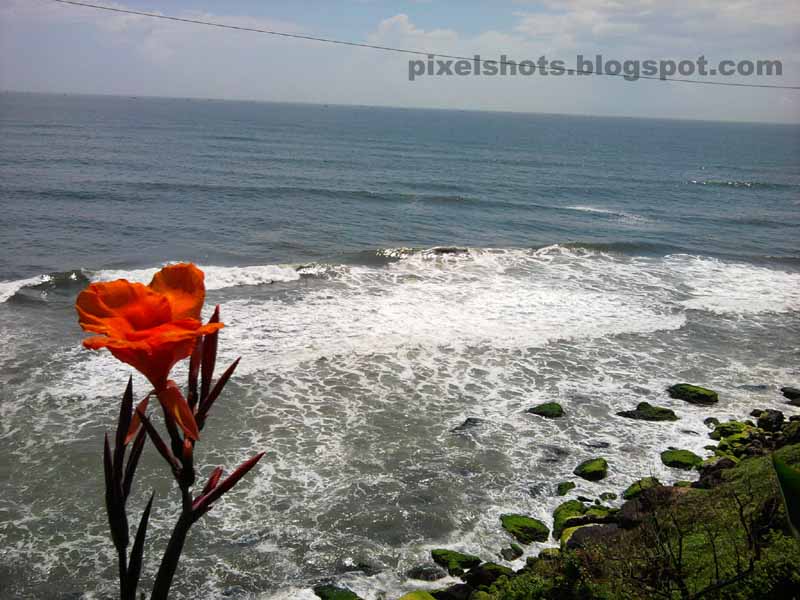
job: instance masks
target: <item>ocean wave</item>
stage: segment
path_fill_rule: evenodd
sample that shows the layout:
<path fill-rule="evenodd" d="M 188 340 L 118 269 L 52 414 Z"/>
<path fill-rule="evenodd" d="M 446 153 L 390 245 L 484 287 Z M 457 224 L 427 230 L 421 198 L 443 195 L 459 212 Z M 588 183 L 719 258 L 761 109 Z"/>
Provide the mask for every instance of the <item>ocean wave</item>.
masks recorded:
<path fill-rule="evenodd" d="M 792 190 L 796 190 L 799 186 L 798 185 L 761 181 L 739 180 L 715 179 L 709 179 L 701 180 L 692 179 L 687 181 L 687 184 L 716 187 L 728 187 L 748 189 Z"/>
<path fill-rule="evenodd" d="M 564 207 L 565 210 L 569 210 L 587 213 L 592 213 L 618 219 L 619 220 L 625 222 L 648 222 L 649 219 L 640 215 L 618 210 L 582 205 Z"/>

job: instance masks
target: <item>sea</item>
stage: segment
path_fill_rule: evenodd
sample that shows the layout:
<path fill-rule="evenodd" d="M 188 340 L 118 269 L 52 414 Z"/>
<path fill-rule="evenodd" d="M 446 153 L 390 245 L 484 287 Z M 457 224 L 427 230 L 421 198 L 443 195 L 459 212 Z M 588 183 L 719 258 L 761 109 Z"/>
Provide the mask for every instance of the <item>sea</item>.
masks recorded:
<path fill-rule="evenodd" d="M 501 513 L 522 513 L 550 522 L 558 481 L 577 481 L 574 493 L 592 498 L 653 474 L 667 484 L 688 476 L 661 464 L 658 453 L 672 445 L 709 456 L 706 417 L 742 419 L 759 406 L 799 415 L 778 388 L 800 382 L 800 126 L 182 99 L 0 93 L 0 598 L 102 599 L 116 596 L 116 563 L 104 512 L 101 451 L 104 432 L 112 431 L 130 369 L 103 352 L 84 350 L 73 302 L 88 283 L 123 278 L 146 283 L 163 264 L 192 260 L 206 273 L 206 317 L 217 304 L 226 327 L 220 334 L 220 369 L 240 356 L 242 362 L 215 408 L 196 448 L 201 480 L 217 465 L 230 470 L 255 452 L 266 451 L 263 461 L 191 531 L 175 584 L 173 598 L 314 599 L 313 587 L 326 581 L 350 589 L 366 600 L 394 600 L 407 590 L 448 585 L 408 580 L 407 570 L 429 561 L 432 548 L 457 549 L 516 568 L 555 540 L 525 547 L 525 556 L 508 564 L 497 554 L 512 541 L 499 525 Z M 179 504 L 161 457 L 148 445 L 128 507 L 135 524 L 150 493 L 156 491 L 141 589 L 148 590 Z M 703 408 L 670 398 L 664 390 L 677 381 L 705 385 L 720 392 L 717 406 Z M 641 422 L 615 415 L 644 401 L 674 409 L 681 419 L 668 423 Z M 599 483 L 584 482 L 571 473 L 579 461 L 605 456 L 610 475 Z M 566 415 L 552 421 L 525 412 L 546 401 L 561 402 Z M 149 392 L 143 377 L 133 374 L 137 398 Z"/>

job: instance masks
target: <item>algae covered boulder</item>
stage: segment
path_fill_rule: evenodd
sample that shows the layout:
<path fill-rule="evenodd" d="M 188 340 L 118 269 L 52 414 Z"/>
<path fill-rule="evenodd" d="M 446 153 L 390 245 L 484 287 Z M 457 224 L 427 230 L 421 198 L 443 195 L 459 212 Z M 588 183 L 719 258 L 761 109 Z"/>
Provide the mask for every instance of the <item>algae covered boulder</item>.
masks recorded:
<path fill-rule="evenodd" d="M 719 440 L 738 434 L 747 432 L 753 429 L 753 427 L 746 423 L 738 421 L 729 421 L 716 424 L 715 428 L 709 435 L 710 439 Z"/>
<path fill-rule="evenodd" d="M 658 479 L 654 477 L 645 477 L 631 484 L 623 493 L 623 497 L 626 501 L 639 496 L 644 490 L 661 485 Z"/>
<path fill-rule="evenodd" d="M 652 421 L 675 421 L 679 419 L 672 409 L 654 406 L 646 402 L 642 402 L 637 405 L 636 410 L 622 411 L 617 413 L 618 416 L 639 420 Z"/>
<path fill-rule="evenodd" d="M 362 599 L 350 590 L 332 585 L 325 584 L 314 587 L 313 591 L 316 596 L 322 600 L 360 600 Z"/>
<path fill-rule="evenodd" d="M 554 538 L 558 539 L 565 528 L 569 526 L 571 521 L 584 515 L 588 509 L 583 503 L 577 500 L 570 500 L 559 505 L 555 510 L 553 514 L 553 534 Z"/>
<path fill-rule="evenodd" d="M 608 462 L 603 458 L 592 458 L 581 463 L 574 469 L 574 474 L 584 479 L 591 481 L 599 481 L 606 477 L 608 469 Z"/>
<path fill-rule="evenodd" d="M 512 543 L 506 548 L 504 548 L 499 552 L 503 559 L 510 562 L 519 558 L 524 554 L 523 549 L 519 545 Z"/>
<path fill-rule="evenodd" d="M 703 462 L 701 457 L 688 450 L 682 449 L 670 449 L 661 453 L 661 462 L 667 466 L 686 470 L 690 470 L 698 466 Z"/>
<path fill-rule="evenodd" d="M 547 540 L 550 532 L 547 526 L 537 519 L 519 514 L 505 514 L 500 517 L 503 528 L 517 539 L 521 544 L 529 544 L 533 542 L 542 542 Z"/>
<path fill-rule="evenodd" d="M 431 551 L 431 556 L 434 562 L 447 570 L 450 575 L 457 576 L 461 576 L 466 571 L 477 566 L 481 563 L 481 559 L 476 556 L 445 549 L 436 549 Z"/>
<path fill-rule="evenodd" d="M 558 484 L 557 487 L 557 493 L 559 496 L 563 496 L 576 487 L 576 484 L 573 482 L 566 481 Z"/>
<path fill-rule="evenodd" d="M 445 577 L 449 574 L 437 564 L 422 564 L 411 568 L 406 573 L 407 578 L 424 581 L 435 581 Z"/>
<path fill-rule="evenodd" d="M 564 413 L 563 409 L 560 404 L 553 402 L 549 402 L 538 405 L 527 410 L 528 413 L 551 419 L 563 417 Z"/>
<path fill-rule="evenodd" d="M 599 499 L 605 501 L 612 501 L 617 499 L 618 498 L 617 494 L 610 492 L 604 492 L 600 494 Z"/>
<path fill-rule="evenodd" d="M 402 596 L 399 600 L 437 600 L 429 592 L 420 590 L 408 593 Z"/>
<path fill-rule="evenodd" d="M 667 390 L 671 398 L 683 400 L 692 404 L 703 405 L 711 405 L 718 402 L 718 394 L 714 391 L 703 387 L 685 383 L 680 383 L 669 387 Z"/>

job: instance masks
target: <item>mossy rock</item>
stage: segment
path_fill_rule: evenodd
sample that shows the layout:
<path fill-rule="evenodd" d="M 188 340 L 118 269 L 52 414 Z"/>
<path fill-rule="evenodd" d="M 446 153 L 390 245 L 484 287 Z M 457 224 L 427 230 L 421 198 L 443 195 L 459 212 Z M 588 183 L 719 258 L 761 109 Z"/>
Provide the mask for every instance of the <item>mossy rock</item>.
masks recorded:
<path fill-rule="evenodd" d="M 361 598 L 351 591 L 347 589 L 331 585 L 320 585 L 313 588 L 313 592 L 322 600 L 361 600 Z"/>
<path fill-rule="evenodd" d="M 670 409 L 662 407 L 654 406 L 646 402 L 642 402 L 637 405 L 636 410 L 617 412 L 618 416 L 639 420 L 652 421 L 674 421 L 678 420 L 678 416 Z"/>
<path fill-rule="evenodd" d="M 476 556 L 445 549 L 435 549 L 431 551 L 431 556 L 434 562 L 447 570 L 450 575 L 455 576 L 461 576 L 465 571 L 477 566 L 482 562 L 480 558 Z"/>
<path fill-rule="evenodd" d="M 703 459 L 699 456 L 688 450 L 666 450 L 660 454 L 663 465 L 664 464 L 667 466 L 686 470 L 690 470 L 696 467 L 702 463 Z"/>
<path fill-rule="evenodd" d="M 715 453 L 721 456 L 729 456 L 733 458 L 738 458 L 743 456 L 748 446 L 753 442 L 755 430 L 748 430 L 743 432 L 728 436 L 722 439 L 716 448 Z"/>
<path fill-rule="evenodd" d="M 546 541 L 550 533 L 548 527 L 542 522 L 534 518 L 517 514 L 505 514 L 500 517 L 503 528 L 517 539 L 521 544 L 529 544 L 533 542 L 541 542 Z"/>
<path fill-rule="evenodd" d="M 584 504 L 577 500 L 570 500 L 559 505 L 553 512 L 553 538 L 559 539 L 564 529 L 569 526 L 569 520 L 581 517 L 586 513 L 588 509 Z"/>
<path fill-rule="evenodd" d="M 722 423 L 718 423 L 715 428 L 709 435 L 710 438 L 716 440 L 720 440 L 727 437 L 745 432 L 754 428 L 746 423 L 738 421 L 729 421 Z"/>
<path fill-rule="evenodd" d="M 574 482 L 567 481 L 557 484 L 557 493 L 559 496 L 563 496 L 576 487 L 576 485 Z"/>
<path fill-rule="evenodd" d="M 508 577 L 514 575 L 514 571 L 507 567 L 494 563 L 488 562 L 472 569 L 463 578 L 470 587 L 477 588 L 486 587 L 490 586 L 501 577 Z"/>
<path fill-rule="evenodd" d="M 564 416 L 564 412 L 562 407 L 560 404 L 553 402 L 549 402 L 538 405 L 527 410 L 528 413 L 551 419 Z"/>
<path fill-rule="evenodd" d="M 604 458 L 593 458 L 579 464 L 574 470 L 574 474 L 584 479 L 591 481 L 597 481 L 601 480 L 607 476 L 608 464 Z"/>
<path fill-rule="evenodd" d="M 673 487 L 688 488 L 692 486 L 692 482 L 687 480 L 680 480 L 673 483 Z"/>
<path fill-rule="evenodd" d="M 644 490 L 661 485 L 658 479 L 654 477 L 645 477 L 631 484 L 623 493 L 623 497 L 626 501 L 632 499 L 640 495 Z"/>
<path fill-rule="evenodd" d="M 553 560 L 559 558 L 561 554 L 560 548 L 546 548 L 541 550 L 537 558 L 544 560 Z"/>
<path fill-rule="evenodd" d="M 398 600 L 435 600 L 434 596 L 432 596 L 429 592 L 420 590 L 421 591 L 414 591 L 406 594 Z"/>
<path fill-rule="evenodd" d="M 618 495 L 614 493 L 610 492 L 605 492 L 600 494 L 599 499 L 603 501 L 612 501 L 617 499 Z"/>
<path fill-rule="evenodd" d="M 711 405 L 717 403 L 719 399 L 717 392 L 703 387 L 685 383 L 680 383 L 669 387 L 667 390 L 671 398 L 683 400 L 692 404 L 703 405 Z"/>

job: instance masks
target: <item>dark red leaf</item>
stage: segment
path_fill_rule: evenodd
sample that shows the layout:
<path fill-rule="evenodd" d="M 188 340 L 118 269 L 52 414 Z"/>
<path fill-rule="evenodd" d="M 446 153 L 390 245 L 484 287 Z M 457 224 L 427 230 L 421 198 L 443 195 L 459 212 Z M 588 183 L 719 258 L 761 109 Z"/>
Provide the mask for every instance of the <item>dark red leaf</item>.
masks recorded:
<path fill-rule="evenodd" d="M 188 378 L 187 400 L 193 411 L 198 403 L 198 378 L 202 356 L 203 338 L 199 337 L 196 342 L 195 346 L 190 359 Z"/>
<path fill-rule="evenodd" d="M 195 500 L 193 504 L 194 520 L 198 519 L 209 510 L 212 506 L 222 495 L 228 491 L 257 464 L 264 454 L 262 451 L 241 465 L 229 476 L 208 493 Z"/>
<path fill-rule="evenodd" d="M 123 600 L 135 600 L 142 565 L 144 545 L 154 494 L 152 494 L 146 506 L 139 523 L 131 552 L 127 573 L 127 581 L 126 589 L 128 597 Z"/>
<path fill-rule="evenodd" d="M 202 403 L 208 394 L 210 389 L 216 362 L 218 337 L 218 331 L 204 336 L 203 344 L 203 352 L 201 370 L 201 383 L 200 402 Z M 209 319 L 209 323 L 219 323 L 219 305 L 217 305 L 211 318 Z"/>
<path fill-rule="evenodd" d="M 197 412 L 197 423 L 199 428 L 202 429 L 209 412 L 213 404 L 217 399 L 240 362 L 240 358 L 237 358 L 228 368 L 218 380 L 214 386 L 202 402 Z"/>
<path fill-rule="evenodd" d="M 138 432 L 131 448 L 131 452 L 128 459 L 125 471 L 122 488 L 123 498 L 123 502 L 127 500 L 138 463 L 141 456 L 146 438 L 146 430 L 140 427 Z M 140 419 L 136 418 L 141 423 Z"/>
<path fill-rule="evenodd" d="M 200 497 L 204 496 L 216 487 L 223 472 L 223 467 L 216 467 L 213 471 L 200 495 Z"/>
<path fill-rule="evenodd" d="M 180 472 L 180 464 L 167 446 L 152 424 L 150 420 L 145 414 L 140 412 L 139 414 L 145 429 L 154 445 L 163 458 L 167 461 L 177 479 Z"/>

